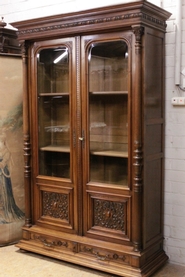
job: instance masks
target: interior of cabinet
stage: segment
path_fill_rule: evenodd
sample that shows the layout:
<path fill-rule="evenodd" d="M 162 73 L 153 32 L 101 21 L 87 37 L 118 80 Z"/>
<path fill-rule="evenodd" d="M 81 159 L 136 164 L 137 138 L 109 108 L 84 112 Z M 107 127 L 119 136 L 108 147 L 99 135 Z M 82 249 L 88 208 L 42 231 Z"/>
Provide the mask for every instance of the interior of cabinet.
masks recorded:
<path fill-rule="evenodd" d="M 54 48 L 44 49 L 39 52 L 37 56 L 37 63 L 38 77 L 37 81 L 38 101 L 39 114 L 38 112 L 39 132 L 39 173 L 42 175 L 69 178 L 70 158 L 70 129 L 69 106 L 70 97 L 69 86 L 69 61 L 67 47 L 61 47 L 59 48 Z"/>
<path fill-rule="evenodd" d="M 69 94 L 69 64 L 68 49 L 65 47 L 58 47 L 54 48 L 42 49 L 37 55 L 37 72 L 38 76 L 37 81 L 37 89 L 40 95 L 55 93 L 53 94 Z"/>
<path fill-rule="evenodd" d="M 128 157 L 128 61 L 127 44 L 123 41 L 115 41 L 111 42 L 106 42 L 93 44 L 89 53 L 89 107 L 90 113 L 89 117 L 90 141 L 90 181 L 101 182 L 111 184 L 127 185 Z"/>

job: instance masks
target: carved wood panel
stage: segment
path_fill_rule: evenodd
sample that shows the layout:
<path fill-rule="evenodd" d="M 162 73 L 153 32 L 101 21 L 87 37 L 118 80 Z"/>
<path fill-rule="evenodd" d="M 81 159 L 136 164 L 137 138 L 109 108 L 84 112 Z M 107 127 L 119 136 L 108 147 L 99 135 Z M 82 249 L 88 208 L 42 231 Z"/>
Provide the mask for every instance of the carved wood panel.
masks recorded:
<path fill-rule="evenodd" d="M 43 214 L 44 216 L 48 216 L 64 220 L 69 220 L 69 209 L 68 196 L 65 194 L 58 193 L 52 192 L 48 192 L 44 191 L 43 194 Z"/>
<path fill-rule="evenodd" d="M 40 226 L 44 226 L 49 225 L 51 229 L 52 228 L 54 227 L 60 230 L 63 229 L 67 229 L 65 228 L 72 230 L 74 229 L 74 205 L 73 201 L 74 197 L 74 192 L 73 188 L 67 187 L 69 188 L 60 188 L 56 185 L 57 186 L 52 186 L 45 184 L 38 183 L 37 185 L 38 187 L 38 191 L 40 191 L 39 196 L 40 197 L 36 200 L 38 204 L 37 213 L 35 212 L 36 219 Z"/>
<path fill-rule="evenodd" d="M 110 238 L 110 235 L 116 239 L 130 241 L 130 222 L 128 225 L 128 219 L 130 215 L 131 207 L 131 197 L 129 196 L 120 197 L 119 195 L 111 196 L 111 198 L 107 195 L 103 193 L 92 192 L 88 192 L 88 212 L 87 233 L 93 235 L 94 235 L 101 240 L 101 236 Z"/>
<path fill-rule="evenodd" d="M 116 251 L 112 251 L 106 250 L 106 251 L 99 248 L 86 245 L 80 244 L 79 249 L 80 253 L 81 252 L 86 254 L 84 255 L 93 256 L 99 261 L 103 261 L 114 262 L 122 264 L 129 264 L 130 262 L 129 256 L 124 254 L 124 253 Z"/>
<path fill-rule="evenodd" d="M 94 224 L 95 226 L 99 226 L 105 228 L 106 228 L 123 231 L 124 233 L 125 229 L 125 203 L 119 202 L 107 201 L 109 200 L 94 199 Z"/>

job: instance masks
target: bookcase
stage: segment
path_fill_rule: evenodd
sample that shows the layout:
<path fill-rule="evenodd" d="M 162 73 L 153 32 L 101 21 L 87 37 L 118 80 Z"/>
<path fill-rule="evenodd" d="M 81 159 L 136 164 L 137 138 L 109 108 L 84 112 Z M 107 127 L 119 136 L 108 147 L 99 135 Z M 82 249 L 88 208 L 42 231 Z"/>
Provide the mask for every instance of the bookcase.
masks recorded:
<path fill-rule="evenodd" d="M 22 51 L 24 74 L 24 129 L 26 220 L 22 232 L 22 238 L 17 245 L 20 249 L 37 253 L 121 276 L 149 276 L 167 261 L 167 256 L 163 249 L 163 217 L 164 127 L 164 56 L 166 22 L 170 13 L 144 0 L 134 2 L 60 15 L 13 23 L 18 30 L 18 36 L 22 46 Z"/>

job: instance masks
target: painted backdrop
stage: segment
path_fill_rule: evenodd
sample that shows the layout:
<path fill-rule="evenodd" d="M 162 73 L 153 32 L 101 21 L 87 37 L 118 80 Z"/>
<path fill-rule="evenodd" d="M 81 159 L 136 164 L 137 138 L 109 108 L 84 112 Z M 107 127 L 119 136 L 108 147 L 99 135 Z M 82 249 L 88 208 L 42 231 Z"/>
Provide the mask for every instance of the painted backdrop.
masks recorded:
<path fill-rule="evenodd" d="M 23 160 L 23 142 L 22 119 L 22 61 L 20 56 L 16 55 L 10 55 L 0 54 L 0 246 L 16 242 L 21 236 L 21 228 L 24 223 L 24 189 Z"/>

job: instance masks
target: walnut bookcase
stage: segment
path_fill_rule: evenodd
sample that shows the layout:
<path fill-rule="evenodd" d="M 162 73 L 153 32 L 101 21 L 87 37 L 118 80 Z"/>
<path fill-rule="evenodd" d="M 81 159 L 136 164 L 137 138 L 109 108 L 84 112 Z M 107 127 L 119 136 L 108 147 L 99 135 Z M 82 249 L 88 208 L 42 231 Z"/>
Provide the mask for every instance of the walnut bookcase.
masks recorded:
<path fill-rule="evenodd" d="M 37 253 L 122 276 L 149 276 L 167 261 L 167 257 L 163 249 L 163 187 L 164 113 L 164 42 L 166 23 L 170 13 L 146 1 L 137 1 L 129 3 L 90 10 L 13 23 L 18 30 L 18 37 L 22 45 L 22 51 L 24 74 L 24 131 L 26 218 L 21 241 L 16 245 L 21 249 Z"/>

